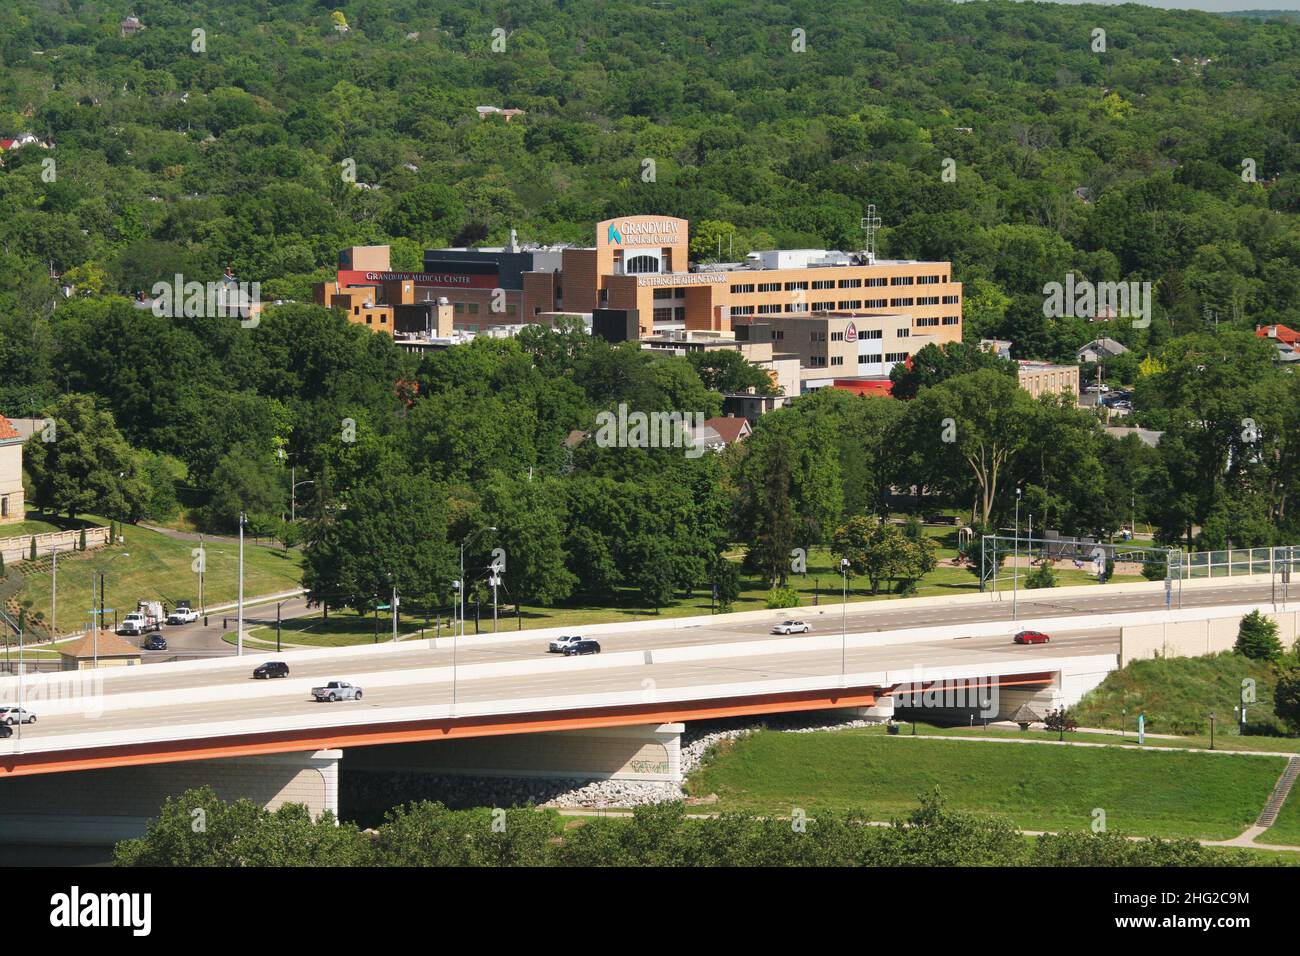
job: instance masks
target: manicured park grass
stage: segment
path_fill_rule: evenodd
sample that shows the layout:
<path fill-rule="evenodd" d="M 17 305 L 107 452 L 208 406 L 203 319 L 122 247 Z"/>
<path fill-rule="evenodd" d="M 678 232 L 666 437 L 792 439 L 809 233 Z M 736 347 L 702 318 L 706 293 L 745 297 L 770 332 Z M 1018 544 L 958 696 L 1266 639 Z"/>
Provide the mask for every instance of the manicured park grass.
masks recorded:
<path fill-rule="evenodd" d="M 169 607 L 182 598 L 198 602 L 198 576 L 192 568 L 194 541 L 176 539 L 140 527 L 124 525 L 122 532 L 126 542 L 112 547 L 60 555 L 58 562 L 57 621 L 60 634 L 85 629 L 90 618 L 94 574 L 102 568 L 106 576 L 107 607 L 117 610 L 118 620 L 142 599 L 162 600 Z M 300 586 L 300 554 L 269 547 L 245 545 L 245 594 L 249 596 L 286 591 Z M 223 541 L 207 543 L 203 598 L 208 606 L 236 600 L 238 585 L 238 551 L 236 545 Z M 48 557 L 19 565 L 26 580 L 18 598 L 48 622 L 51 611 L 52 564 Z"/>
<path fill-rule="evenodd" d="M 977 723 L 973 726 L 946 727 L 917 722 L 916 734 L 923 736 L 990 737 L 1048 742 L 1059 742 L 1063 737 L 1058 732 L 1038 729 L 1024 731 L 1014 728 L 995 726 L 983 727 Z M 1215 750 L 1243 752 L 1300 753 L 1300 738 L 1287 737 L 1222 735 L 1215 733 Z M 1081 731 L 1067 732 L 1063 735 L 1064 743 L 1078 742 L 1120 747 L 1138 747 L 1136 730 L 1130 725 L 1124 735 Z M 1141 747 L 1210 750 L 1210 738 L 1206 735 L 1155 737 L 1147 734 Z M 912 723 L 903 722 L 899 732 L 904 735 L 912 735 Z M 886 734 L 882 726 L 862 729 L 867 733 Z"/>
<path fill-rule="evenodd" d="M 1260 836 L 1256 838 L 1256 842 L 1293 846 L 1300 846 L 1300 786 L 1295 786 L 1289 794 L 1272 826 Z"/>
<path fill-rule="evenodd" d="M 708 811 L 733 810 L 786 815 L 796 806 L 810 812 L 862 807 L 872 819 L 885 820 L 905 815 L 915 805 L 917 796 L 940 788 L 951 807 L 1001 817 L 1019 829 L 1057 831 L 1089 829 L 1095 808 L 1105 810 L 1108 830 L 1137 835 L 1227 840 L 1252 824 L 1286 762 L 1280 757 L 1210 754 L 912 739 L 855 730 L 800 734 L 763 731 L 721 746 L 713 761 L 690 776 L 688 788 L 692 796 L 718 795 Z"/>
<path fill-rule="evenodd" d="M 392 642 L 392 618 L 388 612 L 380 611 L 377 625 L 373 614 L 361 615 L 349 610 L 330 610 L 328 622 L 319 613 L 283 621 L 281 628 L 282 643 L 328 647 L 345 646 L 364 643 Z M 274 648 L 276 637 L 275 625 L 248 628 L 245 638 Z M 403 618 L 399 623 L 399 639 L 418 637 L 424 620 L 421 616 L 417 619 Z M 447 619 L 442 618 L 441 634 L 450 635 Z M 224 640 L 233 643 L 236 639 L 233 631 L 223 636 Z M 436 636 L 432 626 L 425 636 Z M 467 630 L 467 634 L 473 634 L 472 622 Z M 266 614 L 264 607 L 258 616 Z"/>
<path fill-rule="evenodd" d="M 75 521 L 71 522 L 65 521 L 56 524 L 39 518 L 29 518 L 26 520 L 13 523 L 0 524 L 0 539 L 4 539 L 20 537 L 27 537 L 86 526 L 90 526 L 88 522 Z"/>

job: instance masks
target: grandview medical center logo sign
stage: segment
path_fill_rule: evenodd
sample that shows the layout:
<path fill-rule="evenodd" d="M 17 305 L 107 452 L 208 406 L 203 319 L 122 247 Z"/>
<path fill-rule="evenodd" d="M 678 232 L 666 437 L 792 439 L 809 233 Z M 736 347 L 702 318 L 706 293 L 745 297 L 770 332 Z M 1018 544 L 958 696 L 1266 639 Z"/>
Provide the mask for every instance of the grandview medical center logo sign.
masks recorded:
<path fill-rule="evenodd" d="M 685 242 L 687 224 L 684 220 L 654 217 L 630 217 L 625 219 L 611 220 L 604 224 L 604 240 L 607 245 L 628 247 L 678 245 Z"/>

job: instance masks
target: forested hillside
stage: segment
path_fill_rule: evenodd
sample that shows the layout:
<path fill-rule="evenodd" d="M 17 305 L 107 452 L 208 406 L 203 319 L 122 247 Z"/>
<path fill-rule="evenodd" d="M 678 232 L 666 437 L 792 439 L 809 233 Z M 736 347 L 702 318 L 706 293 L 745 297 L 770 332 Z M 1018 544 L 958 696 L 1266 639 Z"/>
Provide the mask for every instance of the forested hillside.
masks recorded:
<path fill-rule="evenodd" d="M 989 526 L 1005 513 L 1017 482 L 1039 516 L 1066 531 L 1114 532 L 1133 511 L 1158 525 L 1162 541 L 1268 543 L 1295 523 L 1297 379 L 1273 368 L 1271 347 L 1248 334 L 1257 323 L 1295 323 L 1300 294 L 1299 26 L 1153 9 L 994 2 L 803 0 L 799 2 L 299 0 L 12 0 L 0 6 L 0 139 L 30 132 L 46 142 L 0 153 L 0 413 L 49 415 L 73 428 L 90 413 L 75 391 L 107 408 L 148 478 L 125 518 L 153 514 L 149 492 L 179 477 L 199 525 L 228 530 L 242 507 L 271 530 L 287 508 L 289 466 L 310 477 L 309 584 L 360 607 L 387 587 L 384 567 L 409 567 L 402 590 L 444 600 L 456 541 L 488 523 L 504 529 L 522 595 L 539 603 L 634 586 L 651 606 L 730 572 L 717 558 L 729 541 L 750 545 L 751 568 L 777 580 L 791 545 L 828 542 L 842 519 L 886 509 L 888 488 L 920 484 Z M 426 246 L 524 241 L 589 243 L 597 220 L 638 212 L 689 218 L 696 258 L 774 247 L 860 248 L 868 203 L 883 217 L 882 253 L 949 260 L 964 288 L 965 337 L 1009 337 L 1018 357 L 1065 359 L 1099 331 L 1081 318 L 1045 318 L 1042 286 L 1066 277 L 1153 282 L 1156 302 L 1150 327 L 1108 326 L 1148 368 L 1137 386 L 1149 422 L 1172 433 L 1160 452 L 1105 437 L 1091 414 L 1032 400 L 996 369 L 956 377 L 905 403 L 822 395 L 762 419 L 746 451 L 689 462 L 678 452 L 565 448 L 565 437 L 616 403 L 716 414 L 721 373 L 556 331 L 415 359 L 336 313 L 298 303 L 270 309 L 255 330 L 215 320 L 159 318 L 121 298 L 175 274 L 214 280 L 225 267 L 262 284 L 262 299 L 304 299 L 347 244 L 391 242 L 395 268 L 416 269 Z M 1007 443 L 1002 485 L 984 488 L 963 447 L 940 443 L 937 422 L 952 417 L 970 438 Z M 31 455 L 36 501 L 49 506 L 47 462 Z M 1245 449 L 1241 420 L 1260 422 L 1263 445 Z M 510 121 L 475 111 L 482 105 L 524 110 Z M 119 24 L 131 12 L 145 28 L 128 36 Z M 346 421 L 359 424 L 358 441 L 339 440 Z"/>
<path fill-rule="evenodd" d="M 217 275 L 224 266 L 263 283 L 264 298 L 303 297 L 343 244 L 392 240 L 398 267 L 417 267 L 424 245 L 505 240 L 512 225 L 524 240 L 589 242 L 592 222 L 636 210 L 691 218 L 701 258 L 716 250 L 716 236 L 735 234 L 734 247 L 860 246 L 859 216 L 873 202 L 884 219 L 883 249 L 893 255 L 950 258 L 966 287 L 969 336 L 1005 335 L 1026 355 L 1059 356 L 1078 344 L 1077 320 L 1043 321 L 1040 287 L 1071 269 L 1092 279 L 1149 278 L 1178 331 L 1211 311 L 1246 324 L 1286 320 L 1300 297 L 1297 164 L 1300 28 L 1151 8 L 943 2 L 641 3 L 618 0 L 528 0 L 494 3 L 376 0 L 338 4 L 349 31 L 335 30 L 332 4 L 293 0 L 143 0 L 139 3 L 10 1 L 0 11 L 0 137 L 30 131 L 56 146 L 9 151 L 0 178 L 0 219 L 5 223 L 0 298 L 5 334 L 0 406 L 30 408 L 53 395 L 43 339 L 25 324 L 55 298 L 51 267 L 86 292 L 131 292 L 173 273 Z M 525 109 L 515 122 L 477 118 L 477 104 Z M 133 11 L 146 29 L 124 37 L 118 23 Z M 1106 30 L 1106 52 L 1092 52 L 1094 28 Z M 642 182 L 643 159 L 656 160 L 655 182 Z M 1244 159 L 1254 160 L 1257 183 L 1242 182 Z M 56 180 L 42 180 L 43 159 L 55 159 Z M 944 159 L 955 160 L 955 182 L 941 180 Z M 342 178 L 344 160 L 356 162 L 356 185 Z M 1169 337 L 1166 320 L 1148 334 Z"/>

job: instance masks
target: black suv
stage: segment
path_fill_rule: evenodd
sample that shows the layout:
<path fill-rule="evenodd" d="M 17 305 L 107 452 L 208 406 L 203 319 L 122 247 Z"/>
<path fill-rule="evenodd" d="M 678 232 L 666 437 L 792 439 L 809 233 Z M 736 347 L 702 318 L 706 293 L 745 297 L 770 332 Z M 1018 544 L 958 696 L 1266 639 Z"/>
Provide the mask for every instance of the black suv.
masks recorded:
<path fill-rule="evenodd" d="M 151 650 L 167 650 L 167 642 L 162 636 L 154 634 L 150 636 L 146 641 L 144 645 L 144 649 Z"/>
<path fill-rule="evenodd" d="M 595 640 L 591 639 L 583 639 L 572 643 L 565 647 L 563 651 L 565 656 L 588 654 L 599 654 L 601 650 L 599 643 Z"/>
<path fill-rule="evenodd" d="M 7 738 L 12 736 L 14 732 L 12 727 L 6 724 L 0 723 L 0 738 Z"/>
<path fill-rule="evenodd" d="M 279 661 L 271 661 L 259 666 L 254 671 L 252 676 L 256 679 L 283 678 L 288 677 L 289 673 L 289 669 L 286 663 Z"/>

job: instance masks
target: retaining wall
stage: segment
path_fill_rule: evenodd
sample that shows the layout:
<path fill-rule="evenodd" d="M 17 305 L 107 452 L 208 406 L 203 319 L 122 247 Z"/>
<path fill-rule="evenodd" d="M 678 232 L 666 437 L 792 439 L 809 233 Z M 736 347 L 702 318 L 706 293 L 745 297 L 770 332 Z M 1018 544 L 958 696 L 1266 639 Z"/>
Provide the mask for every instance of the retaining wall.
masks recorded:
<path fill-rule="evenodd" d="M 69 531 L 49 532 L 32 536 L 0 538 L 0 550 L 6 563 L 29 560 L 31 555 L 31 541 L 34 536 L 37 543 L 37 558 L 48 556 L 57 550 L 60 554 L 72 551 L 78 547 L 81 533 L 79 529 Z M 106 527 L 92 527 L 86 529 L 87 550 L 105 546 L 108 542 L 110 529 Z"/>

